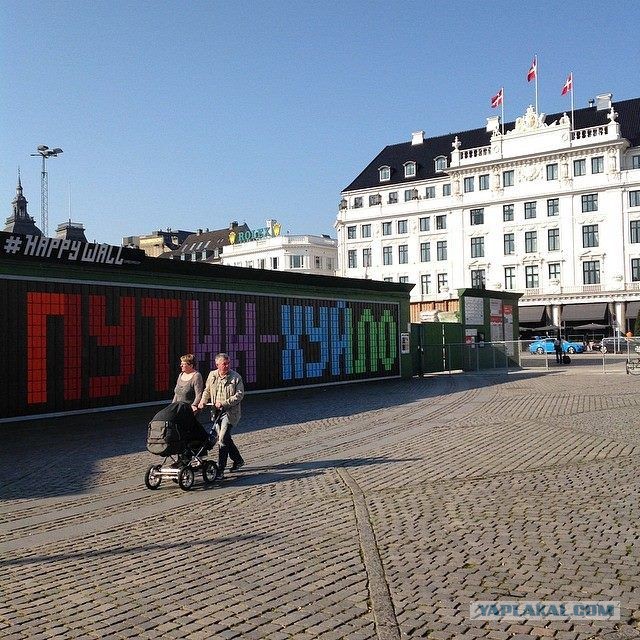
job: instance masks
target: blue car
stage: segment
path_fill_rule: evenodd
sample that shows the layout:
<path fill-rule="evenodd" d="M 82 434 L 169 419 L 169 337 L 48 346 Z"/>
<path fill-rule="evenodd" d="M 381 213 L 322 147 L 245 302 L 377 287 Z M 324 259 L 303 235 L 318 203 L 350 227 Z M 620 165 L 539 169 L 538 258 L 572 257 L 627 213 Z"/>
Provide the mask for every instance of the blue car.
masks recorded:
<path fill-rule="evenodd" d="M 547 338 L 534 341 L 529 346 L 530 353 L 534 354 L 553 353 L 555 352 L 554 343 L 554 338 Z M 571 342 L 566 340 L 562 340 L 562 349 L 563 353 L 570 353 L 568 354 L 580 353 L 584 351 L 584 345 L 580 342 Z"/>

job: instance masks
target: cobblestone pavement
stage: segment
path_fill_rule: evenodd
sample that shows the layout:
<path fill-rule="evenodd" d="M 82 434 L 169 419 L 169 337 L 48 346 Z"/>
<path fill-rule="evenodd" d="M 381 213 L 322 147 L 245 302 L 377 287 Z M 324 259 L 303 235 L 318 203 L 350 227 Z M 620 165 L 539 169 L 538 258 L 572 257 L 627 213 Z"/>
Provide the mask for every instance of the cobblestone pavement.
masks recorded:
<path fill-rule="evenodd" d="M 236 438 L 247 461 L 246 471 L 209 488 L 200 481 L 187 493 L 169 481 L 153 492 L 142 483 L 147 465 L 161 461 L 145 450 L 146 425 L 156 407 L 0 425 L 4 445 L 0 454 L 0 534 L 3 596 L 0 600 L 0 637 L 13 639 L 68 638 L 219 639 L 406 639 L 540 638 L 605 640 L 640 637 L 640 377 L 609 375 L 586 367 L 545 372 L 442 376 L 334 387 L 247 398 Z M 493 600 L 620 600 L 620 622 L 525 621 L 521 623 L 469 620 L 470 601 Z"/>

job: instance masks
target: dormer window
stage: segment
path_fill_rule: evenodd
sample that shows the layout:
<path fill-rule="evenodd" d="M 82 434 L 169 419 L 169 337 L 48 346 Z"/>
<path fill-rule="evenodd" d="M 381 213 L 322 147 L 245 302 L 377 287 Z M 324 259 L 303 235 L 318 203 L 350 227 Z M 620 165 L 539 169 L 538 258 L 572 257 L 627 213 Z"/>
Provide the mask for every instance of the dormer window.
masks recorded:
<path fill-rule="evenodd" d="M 447 161 L 445 156 L 438 156 L 435 160 L 435 170 L 436 172 L 440 172 L 444 171 L 447 167 Z"/>
<path fill-rule="evenodd" d="M 379 178 L 380 182 L 390 181 L 390 176 L 391 170 L 389 166 L 383 166 L 379 168 Z"/>
<path fill-rule="evenodd" d="M 412 178 L 416 176 L 416 162 L 411 161 L 409 162 L 404 163 L 404 177 L 407 178 Z"/>
<path fill-rule="evenodd" d="M 343 198 L 340 202 L 339 205 L 339 210 L 343 210 L 347 209 L 347 200 Z"/>

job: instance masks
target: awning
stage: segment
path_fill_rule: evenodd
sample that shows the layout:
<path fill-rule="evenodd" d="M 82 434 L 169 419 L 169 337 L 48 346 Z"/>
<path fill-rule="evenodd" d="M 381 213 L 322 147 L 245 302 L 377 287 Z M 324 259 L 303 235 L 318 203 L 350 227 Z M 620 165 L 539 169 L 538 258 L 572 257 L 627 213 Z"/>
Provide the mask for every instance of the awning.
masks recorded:
<path fill-rule="evenodd" d="M 540 324 L 542 316 L 546 307 L 542 305 L 540 306 L 519 306 L 519 320 L 520 324 L 525 323 L 527 324 L 531 323 Z"/>
<path fill-rule="evenodd" d="M 629 319 L 635 319 L 640 311 L 640 301 L 632 301 L 627 303 L 626 317 Z"/>
<path fill-rule="evenodd" d="M 564 305 L 562 312 L 562 321 L 599 321 L 603 320 L 605 315 L 607 303 L 591 303 Z"/>

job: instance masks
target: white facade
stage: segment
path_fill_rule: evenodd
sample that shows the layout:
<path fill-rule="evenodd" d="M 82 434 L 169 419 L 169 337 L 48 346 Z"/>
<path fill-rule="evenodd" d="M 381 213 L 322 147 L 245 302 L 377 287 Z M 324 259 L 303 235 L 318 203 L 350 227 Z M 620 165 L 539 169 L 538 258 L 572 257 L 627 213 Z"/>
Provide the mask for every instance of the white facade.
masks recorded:
<path fill-rule="evenodd" d="M 451 134 L 448 154 L 438 153 L 436 141 L 442 146 L 442 139 L 425 140 L 423 131 L 413 135 L 411 144 L 388 146 L 343 193 L 336 224 L 339 252 L 339 275 L 414 283 L 411 302 L 437 301 L 457 298 L 457 289 L 474 286 L 523 292 L 520 307 L 533 306 L 546 310 L 548 319 L 560 324 L 566 304 L 606 303 L 613 327 L 626 331 L 628 315 L 640 304 L 640 149 L 623 136 L 614 106 L 607 99 L 604 110 L 593 107 L 576 112 L 576 123 L 598 122 L 602 123 L 575 130 L 566 114 L 551 121 L 530 108 L 502 135 L 496 117 L 488 120 L 486 133 L 479 130 Z M 624 113 L 640 111 L 640 99 L 621 103 Z M 484 136 L 490 144 L 465 149 L 465 139 L 480 140 Z"/>
<path fill-rule="evenodd" d="M 335 275 L 338 261 L 337 241 L 327 236 L 301 235 L 279 235 L 229 245 L 225 247 L 222 257 L 222 264 L 236 266 L 284 271 L 291 271 L 303 274 Z"/>

